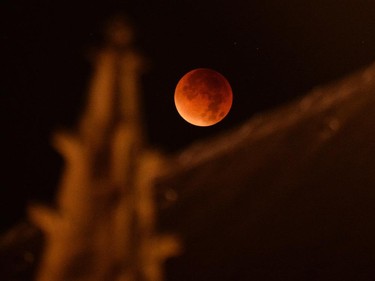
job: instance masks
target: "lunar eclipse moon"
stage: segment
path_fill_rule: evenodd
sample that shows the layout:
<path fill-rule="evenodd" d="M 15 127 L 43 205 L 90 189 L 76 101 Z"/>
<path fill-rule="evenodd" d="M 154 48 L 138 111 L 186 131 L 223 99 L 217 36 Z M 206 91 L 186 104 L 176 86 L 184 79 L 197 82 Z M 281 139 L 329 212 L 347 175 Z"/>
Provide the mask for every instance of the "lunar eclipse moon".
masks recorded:
<path fill-rule="evenodd" d="M 184 75 L 179 81 L 176 87 L 174 97 L 176 108 L 181 117 L 191 124 L 204 127 L 213 125 L 221 121 L 229 112 L 232 105 L 233 96 L 231 86 L 225 77 L 219 73 L 211 69 L 205 68 L 199 68 L 191 71 Z"/>

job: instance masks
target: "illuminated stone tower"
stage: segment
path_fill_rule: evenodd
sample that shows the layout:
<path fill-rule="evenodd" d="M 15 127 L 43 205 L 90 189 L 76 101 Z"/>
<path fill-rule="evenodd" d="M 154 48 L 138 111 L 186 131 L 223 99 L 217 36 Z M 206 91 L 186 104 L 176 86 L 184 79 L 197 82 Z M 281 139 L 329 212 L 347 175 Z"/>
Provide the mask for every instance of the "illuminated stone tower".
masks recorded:
<path fill-rule="evenodd" d="M 143 69 L 143 59 L 132 46 L 133 34 L 131 27 L 124 18 L 118 17 L 111 21 L 106 31 L 107 43 L 97 54 L 94 63 L 94 72 L 90 87 L 86 109 L 75 131 L 57 133 L 54 138 L 54 145 L 64 158 L 66 163 L 56 200 L 56 207 L 52 209 L 42 206 L 32 206 L 29 213 L 33 221 L 43 229 L 46 239 L 46 245 L 37 278 L 38 281 L 86 280 L 95 281 L 114 280 L 159 281 L 163 279 L 162 264 L 164 258 L 177 253 L 179 246 L 174 237 L 156 235 L 155 230 L 155 211 L 153 189 L 153 180 L 163 167 L 162 157 L 157 153 L 146 148 L 144 139 L 140 109 L 139 92 L 140 85 L 139 78 Z"/>

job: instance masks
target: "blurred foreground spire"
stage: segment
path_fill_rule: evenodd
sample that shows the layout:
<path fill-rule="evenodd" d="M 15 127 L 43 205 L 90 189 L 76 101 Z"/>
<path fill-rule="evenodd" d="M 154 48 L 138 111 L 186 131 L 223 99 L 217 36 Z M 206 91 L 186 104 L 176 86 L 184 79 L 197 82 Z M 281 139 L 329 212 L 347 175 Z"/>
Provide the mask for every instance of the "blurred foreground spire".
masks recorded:
<path fill-rule="evenodd" d="M 29 211 L 31 219 L 42 229 L 46 237 L 46 243 L 37 277 L 37 281 L 62 281 L 79 280 L 102 281 L 106 280 L 137 281 L 159 281 L 163 280 L 162 263 L 165 258 L 177 252 L 179 246 L 174 237 L 157 235 L 155 231 L 155 211 L 153 195 L 153 178 L 162 170 L 163 162 L 161 156 L 145 147 L 139 101 L 139 78 L 143 69 L 143 59 L 132 46 L 133 34 L 132 28 L 124 18 L 116 17 L 110 23 L 106 31 L 107 43 L 97 54 L 94 64 L 94 73 L 90 86 L 87 105 L 75 132 L 59 132 L 54 137 L 54 145 L 64 158 L 66 163 L 56 200 L 56 208 L 52 209 L 42 206 L 32 206 Z"/>

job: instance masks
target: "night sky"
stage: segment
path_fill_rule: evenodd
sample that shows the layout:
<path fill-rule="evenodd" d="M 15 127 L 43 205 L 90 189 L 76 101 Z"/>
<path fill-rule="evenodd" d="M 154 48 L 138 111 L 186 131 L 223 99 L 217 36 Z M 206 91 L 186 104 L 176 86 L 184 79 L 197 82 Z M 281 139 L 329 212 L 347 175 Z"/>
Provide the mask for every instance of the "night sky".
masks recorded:
<path fill-rule="evenodd" d="M 272 1 L 258 0 L 202 1 L 103 1 L 97 4 L 87 2 L 56 4 L 52 1 L 48 4 L 34 1 L 30 4 L 3 0 L 0 4 L 0 44 L 1 80 L 0 87 L 2 112 L 0 205 L 1 231 L 7 228 L 24 216 L 25 203 L 32 201 L 49 201 L 53 196 L 62 166 L 62 160 L 49 144 L 51 135 L 57 128 L 72 128 L 76 121 L 83 106 L 91 71 L 90 52 L 101 44 L 101 28 L 111 15 L 125 13 L 133 21 L 136 31 L 136 46 L 149 63 L 142 80 L 142 96 L 149 144 L 168 153 L 176 152 L 198 139 L 206 138 L 235 127 L 257 114 L 273 108 L 304 94 L 315 86 L 326 84 L 369 64 L 375 60 L 375 2 L 356 0 Z M 233 108 L 225 120 L 212 127 L 204 128 L 192 126 L 184 121 L 176 112 L 173 99 L 174 89 L 180 77 L 190 70 L 199 67 L 208 67 L 220 72 L 230 81 L 234 94 Z"/>

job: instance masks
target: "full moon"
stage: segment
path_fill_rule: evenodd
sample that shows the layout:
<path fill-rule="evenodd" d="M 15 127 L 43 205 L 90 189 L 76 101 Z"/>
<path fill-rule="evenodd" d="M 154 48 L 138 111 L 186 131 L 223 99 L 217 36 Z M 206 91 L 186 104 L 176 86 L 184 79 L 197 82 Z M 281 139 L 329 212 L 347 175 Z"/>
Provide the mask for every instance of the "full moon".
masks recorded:
<path fill-rule="evenodd" d="M 231 86 L 225 77 L 219 73 L 213 70 L 205 68 L 199 68 L 191 71 L 184 75 L 179 81 L 176 87 L 174 97 L 176 108 L 181 117 L 191 124 L 198 126 L 211 126 L 221 121 L 229 112 L 232 105 L 233 96 Z"/>

